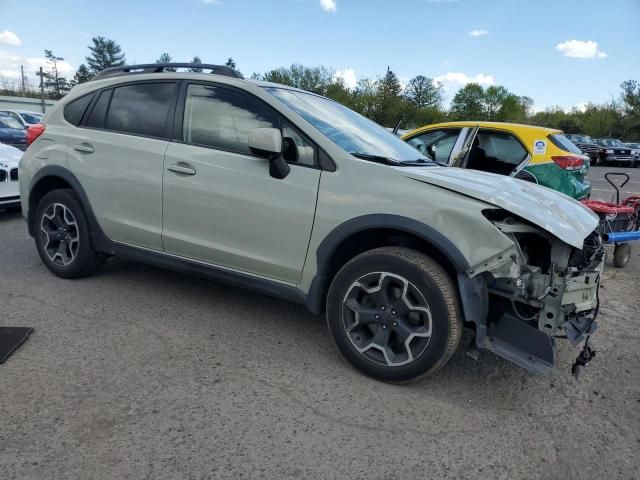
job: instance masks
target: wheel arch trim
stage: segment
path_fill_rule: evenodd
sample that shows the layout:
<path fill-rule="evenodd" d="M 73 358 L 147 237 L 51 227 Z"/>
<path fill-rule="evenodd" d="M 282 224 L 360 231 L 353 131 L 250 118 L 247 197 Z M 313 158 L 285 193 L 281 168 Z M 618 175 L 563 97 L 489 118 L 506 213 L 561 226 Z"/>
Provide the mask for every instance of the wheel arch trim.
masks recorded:
<path fill-rule="evenodd" d="M 34 237 L 33 226 L 33 216 L 37 207 L 33 202 L 32 193 L 39 183 L 49 178 L 56 178 L 62 180 L 68 184 L 78 197 L 89 222 L 90 232 L 92 240 L 97 236 L 101 236 L 106 238 L 96 218 L 85 191 L 76 176 L 65 167 L 58 165 L 47 165 L 36 172 L 31 180 L 29 188 L 29 207 L 27 219 L 29 234 Z"/>
<path fill-rule="evenodd" d="M 311 283 L 307 297 L 306 305 L 312 312 L 317 314 L 322 311 L 322 303 L 328 287 L 328 270 L 332 258 L 341 244 L 355 234 L 368 230 L 381 229 L 390 229 L 415 236 L 433 245 L 441 255 L 445 257 L 459 274 L 463 273 L 470 267 L 466 259 L 455 245 L 444 235 L 428 225 L 416 220 L 403 216 L 391 214 L 370 214 L 351 219 L 334 228 L 322 241 L 316 251 L 317 261 L 317 271 Z"/>

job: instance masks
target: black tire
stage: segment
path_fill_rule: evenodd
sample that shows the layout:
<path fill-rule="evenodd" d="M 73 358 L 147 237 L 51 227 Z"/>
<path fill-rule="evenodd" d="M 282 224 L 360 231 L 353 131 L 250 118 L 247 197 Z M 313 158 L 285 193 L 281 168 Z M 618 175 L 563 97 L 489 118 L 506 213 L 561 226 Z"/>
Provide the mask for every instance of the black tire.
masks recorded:
<path fill-rule="evenodd" d="M 358 255 L 342 267 L 335 277 L 328 292 L 326 310 L 329 330 L 339 350 L 352 365 L 371 377 L 387 382 L 402 383 L 418 379 L 434 372 L 446 364 L 458 347 L 463 329 L 463 323 L 455 286 L 450 277 L 438 263 L 423 253 L 403 247 L 382 247 Z M 381 295 L 381 291 L 370 294 L 360 288 L 361 284 L 370 280 L 380 288 L 387 283 L 384 289 L 395 294 L 386 299 L 389 304 L 386 310 L 369 297 Z M 354 292 L 363 299 L 355 301 L 358 308 L 362 307 L 366 318 L 381 318 L 370 323 L 366 320 L 362 325 L 354 309 L 344 303 L 352 301 Z M 384 344 L 390 346 L 389 356 L 382 350 L 370 347 L 379 333 L 385 333 L 388 339 Z M 360 349 L 356 345 L 356 341 L 361 341 L 360 334 L 364 337 Z M 416 330 L 400 329 L 409 325 Z M 411 310 L 406 316 L 400 310 Z M 420 304 L 424 301 L 426 306 L 423 310 Z M 431 333 L 427 340 L 426 334 L 429 329 Z M 408 331 L 421 332 L 407 335 Z M 367 303 L 366 309 L 359 301 Z M 399 361 L 389 362 L 390 357 Z M 402 288 L 402 298 L 398 298 Z M 359 351 L 369 347 L 366 352 Z M 387 328 L 386 333 L 380 328 Z M 399 286 L 392 285 L 397 281 Z"/>
<path fill-rule="evenodd" d="M 622 243 L 615 246 L 613 263 L 615 267 L 619 268 L 623 268 L 627 263 L 631 255 L 631 246 L 626 243 Z"/>
<path fill-rule="evenodd" d="M 95 251 L 91 243 L 88 223 L 86 215 L 76 194 L 70 189 L 59 189 L 47 193 L 40 201 L 36 209 L 33 219 L 33 228 L 38 253 L 43 262 L 50 271 L 61 278 L 78 278 L 91 275 L 98 269 L 102 262 L 102 256 Z M 64 255 L 57 255 L 56 244 L 58 248 L 64 241 Z M 51 229 L 53 233 L 45 233 L 42 228 L 43 221 L 47 230 Z M 59 218 L 62 211 L 64 223 L 60 224 Z M 52 221 L 48 218 L 53 215 Z M 54 259 L 50 258 L 53 253 Z M 68 213 L 64 212 L 66 207 Z"/>

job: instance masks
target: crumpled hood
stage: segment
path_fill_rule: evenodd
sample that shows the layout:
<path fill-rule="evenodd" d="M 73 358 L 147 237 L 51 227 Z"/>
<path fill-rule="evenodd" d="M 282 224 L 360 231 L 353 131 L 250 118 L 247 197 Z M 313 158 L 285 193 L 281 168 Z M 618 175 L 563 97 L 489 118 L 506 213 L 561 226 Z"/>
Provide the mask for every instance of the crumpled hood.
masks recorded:
<path fill-rule="evenodd" d="M 597 215 L 580 203 L 565 195 L 545 187 L 513 178 L 495 174 L 452 167 L 397 167 L 398 172 L 409 178 L 457 192 L 499 207 L 527 220 L 542 228 L 568 244 L 582 250 L 584 240 L 596 227 L 599 221 Z"/>

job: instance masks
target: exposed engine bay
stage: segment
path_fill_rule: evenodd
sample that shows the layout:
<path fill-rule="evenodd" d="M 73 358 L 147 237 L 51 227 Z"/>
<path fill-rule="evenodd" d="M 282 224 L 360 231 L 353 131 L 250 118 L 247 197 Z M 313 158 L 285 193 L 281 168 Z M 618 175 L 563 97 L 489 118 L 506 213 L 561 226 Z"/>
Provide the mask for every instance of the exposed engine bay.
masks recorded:
<path fill-rule="evenodd" d="M 604 245 L 599 234 L 595 231 L 585 239 L 583 249 L 577 249 L 560 240 L 548 232 L 503 210 L 487 210 L 484 214 L 503 234 L 513 241 L 512 247 L 470 269 L 467 273 L 471 281 L 465 284 L 474 290 L 476 303 L 486 297 L 485 322 L 477 320 L 478 314 L 471 317 L 476 324 L 476 346 L 480 349 L 488 349 L 526 368 L 536 371 L 543 371 L 555 366 L 555 339 L 564 335 L 575 345 L 593 333 L 597 327 L 595 320 L 598 312 L 598 290 L 604 263 Z"/>

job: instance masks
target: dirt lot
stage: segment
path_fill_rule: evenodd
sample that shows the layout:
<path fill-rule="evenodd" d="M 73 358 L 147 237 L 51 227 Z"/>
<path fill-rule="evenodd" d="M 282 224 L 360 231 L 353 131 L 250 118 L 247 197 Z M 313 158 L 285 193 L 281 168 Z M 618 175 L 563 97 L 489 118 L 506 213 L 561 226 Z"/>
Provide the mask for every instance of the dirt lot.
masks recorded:
<path fill-rule="evenodd" d="M 378 383 L 355 372 L 338 356 L 321 319 L 308 314 L 305 308 L 221 285 L 120 260 L 110 261 L 100 275 L 79 281 L 61 281 L 45 271 L 18 212 L 0 213 L 0 325 L 33 326 L 36 333 L 0 369 L 0 476 L 5 480 L 16 478 L 60 479 L 153 478 L 368 478 L 466 478 L 623 479 L 640 478 L 640 299 L 640 243 L 626 269 L 607 268 L 599 330 L 593 341 L 598 356 L 577 382 L 567 373 L 577 351 L 562 341 L 559 345 L 560 367 L 548 376 L 535 376 L 486 352 L 475 362 L 461 350 L 443 371 L 422 384 L 399 387 Z M 594 196 L 607 197 L 601 169 L 593 168 Z M 634 183 L 624 190 L 640 192 L 640 170 L 635 170 Z"/>

